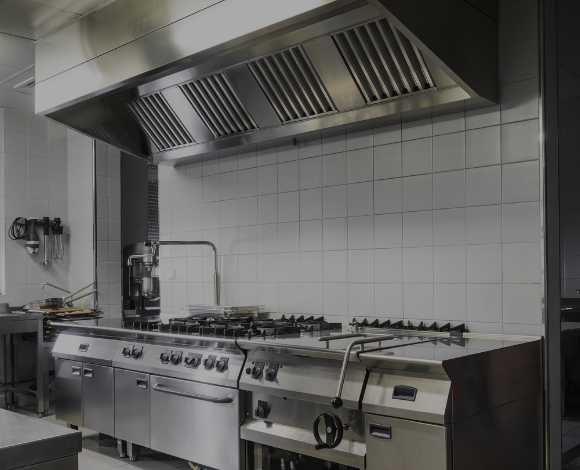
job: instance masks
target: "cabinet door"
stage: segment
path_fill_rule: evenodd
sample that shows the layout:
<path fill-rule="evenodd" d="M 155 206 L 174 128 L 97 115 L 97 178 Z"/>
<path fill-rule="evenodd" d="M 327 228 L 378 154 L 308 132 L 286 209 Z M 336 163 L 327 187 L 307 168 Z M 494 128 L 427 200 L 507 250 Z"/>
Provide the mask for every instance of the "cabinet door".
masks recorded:
<path fill-rule="evenodd" d="M 82 395 L 83 390 L 82 375 L 82 363 L 74 361 L 61 359 L 55 359 L 56 388 L 56 419 L 79 426 L 83 426 L 83 418 Z"/>
<path fill-rule="evenodd" d="M 115 437 L 146 447 L 150 447 L 149 391 L 149 375 L 141 373 L 119 369 L 115 369 Z"/>
<path fill-rule="evenodd" d="M 235 389 L 151 375 L 150 403 L 151 407 L 151 448 L 163 452 L 206 466 L 223 470 L 239 470 L 241 466 L 239 427 L 241 421 L 239 391 Z"/>
<path fill-rule="evenodd" d="M 115 437 L 114 422 L 114 379 L 113 368 L 109 367 L 85 363 L 83 367 L 83 398 L 84 420 L 84 427 Z"/>
<path fill-rule="evenodd" d="M 449 455 L 450 441 L 449 427 L 377 415 L 366 414 L 366 423 L 367 470 L 383 470 L 387 467 L 394 469 L 431 470 L 449 470 L 451 459 Z"/>

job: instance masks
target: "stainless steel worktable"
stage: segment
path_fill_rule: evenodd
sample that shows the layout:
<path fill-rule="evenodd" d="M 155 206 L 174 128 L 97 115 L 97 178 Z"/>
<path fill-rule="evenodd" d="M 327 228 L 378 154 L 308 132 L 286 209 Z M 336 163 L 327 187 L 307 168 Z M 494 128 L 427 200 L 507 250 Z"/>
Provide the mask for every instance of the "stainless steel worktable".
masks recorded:
<path fill-rule="evenodd" d="M 43 416 L 48 409 L 48 371 L 45 371 L 45 358 L 44 349 L 46 345 L 43 340 L 43 315 L 40 313 L 32 313 L 15 312 L 0 314 L 0 335 L 6 335 L 9 339 L 13 334 L 26 333 L 37 333 L 37 357 L 36 380 L 36 392 L 18 388 L 20 387 L 14 385 L 13 380 L 9 382 L 7 377 L 5 384 L 0 384 L 0 391 L 15 392 L 35 396 L 37 401 L 37 412 L 39 417 Z M 10 360 L 13 361 L 12 351 L 10 351 Z M 13 365 L 10 368 L 13 375 Z"/>
<path fill-rule="evenodd" d="M 82 433 L 53 423 L 28 417 L 6 410 L 0 410 L 0 470 L 11 470 L 35 464 L 34 469 L 42 470 L 46 469 L 73 470 L 78 468 L 78 454 L 82 449 Z"/>

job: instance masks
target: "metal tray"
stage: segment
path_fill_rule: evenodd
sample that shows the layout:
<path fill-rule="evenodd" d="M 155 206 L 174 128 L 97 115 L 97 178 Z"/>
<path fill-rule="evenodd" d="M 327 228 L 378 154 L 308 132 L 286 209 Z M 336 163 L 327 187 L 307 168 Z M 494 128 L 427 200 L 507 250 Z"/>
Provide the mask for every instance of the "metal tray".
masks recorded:
<path fill-rule="evenodd" d="M 181 308 L 187 311 L 188 316 L 209 317 L 230 319 L 249 318 L 253 318 L 257 317 L 260 311 L 260 306 L 222 306 L 198 304 L 200 305 L 182 305 Z"/>

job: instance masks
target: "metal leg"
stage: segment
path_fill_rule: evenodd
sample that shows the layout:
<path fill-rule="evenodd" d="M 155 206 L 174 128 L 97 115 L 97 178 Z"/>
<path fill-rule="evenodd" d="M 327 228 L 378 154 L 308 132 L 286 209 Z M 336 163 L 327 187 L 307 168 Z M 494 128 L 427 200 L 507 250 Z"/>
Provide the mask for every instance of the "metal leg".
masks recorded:
<path fill-rule="evenodd" d="M 270 470 L 270 456 L 269 452 L 265 449 L 263 445 L 258 443 L 254 443 L 254 470 Z"/>
<path fill-rule="evenodd" d="M 130 461 L 137 461 L 139 457 L 140 451 L 140 446 L 136 444 L 128 442 L 127 443 L 127 454 L 129 457 Z"/>
<path fill-rule="evenodd" d="M 126 458 L 127 456 L 127 442 L 123 440 L 119 439 L 117 439 L 117 447 L 120 459 L 121 458 Z"/>
<path fill-rule="evenodd" d="M 43 330 L 43 319 L 38 319 L 37 336 L 37 353 L 36 376 L 36 390 L 37 412 L 39 418 L 43 417 L 48 408 L 46 405 L 46 401 L 48 401 L 47 391 L 45 387 L 44 360 Z"/>

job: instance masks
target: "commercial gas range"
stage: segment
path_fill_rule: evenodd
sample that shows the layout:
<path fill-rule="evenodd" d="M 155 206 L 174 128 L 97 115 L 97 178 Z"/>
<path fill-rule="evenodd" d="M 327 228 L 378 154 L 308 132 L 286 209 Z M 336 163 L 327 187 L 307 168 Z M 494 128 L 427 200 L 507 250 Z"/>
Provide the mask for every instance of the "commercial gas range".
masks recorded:
<path fill-rule="evenodd" d="M 325 322 L 323 318 L 284 317 L 274 320 L 222 320 L 191 318 L 175 319 L 168 324 L 141 322 L 124 324 L 125 329 L 56 325 L 61 332 L 54 349 L 57 365 L 57 418 L 117 437 L 120 453 L 136 458 L 140 445 L 190 460 L 199 468 L 231 470 L 342 468 L 412 470 L 540 469 L 542 465 L 542 429 L 541 340 L 537 337 L 470 334 L 462 325 L 410 324 L 397 321 L 374 323 L 352 321 L 351 327 Z"/>

